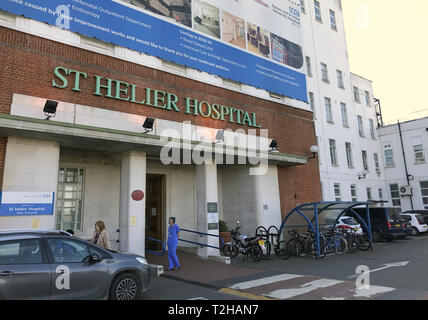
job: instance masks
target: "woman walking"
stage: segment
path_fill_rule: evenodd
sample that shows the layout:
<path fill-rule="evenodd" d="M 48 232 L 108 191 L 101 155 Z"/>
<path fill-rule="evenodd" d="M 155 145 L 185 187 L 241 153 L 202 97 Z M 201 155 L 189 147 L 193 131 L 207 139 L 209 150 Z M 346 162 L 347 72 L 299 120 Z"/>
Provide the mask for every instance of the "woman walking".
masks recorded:
<path fill-rule="evenodd" d="M 109 237 L 103 221 L 97 221 L 95 224 L 95 229 L 91 242 L 103 248 L 107 249 L 111 249 L 111 247 Z"/>
<path fill-rule="evenodd" d="M 168 252 L 169 268 L 165 269 L 168 271 L 176 270 L 180 269 L 180 266 L 178 258 L 176 252 L 178 244 L 178 241 L 180 229 L 178 225 L 176 224 L 175 223 L 175 217 L 171 217 L 169 220 L 168 237 L 167 242 L 168 248 Z"/>

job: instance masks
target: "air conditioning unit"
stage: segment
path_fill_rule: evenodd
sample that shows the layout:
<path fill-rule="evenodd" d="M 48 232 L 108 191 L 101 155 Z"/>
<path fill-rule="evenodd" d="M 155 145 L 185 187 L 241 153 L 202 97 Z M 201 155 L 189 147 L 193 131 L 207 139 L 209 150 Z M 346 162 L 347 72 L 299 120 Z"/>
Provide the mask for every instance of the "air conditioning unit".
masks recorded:
<path fill-rule="evenodd" d="M 412 194 L 412 190 L 410 186 L 401 186 L 399 189 L 400 196 L 411 196 Z"/>

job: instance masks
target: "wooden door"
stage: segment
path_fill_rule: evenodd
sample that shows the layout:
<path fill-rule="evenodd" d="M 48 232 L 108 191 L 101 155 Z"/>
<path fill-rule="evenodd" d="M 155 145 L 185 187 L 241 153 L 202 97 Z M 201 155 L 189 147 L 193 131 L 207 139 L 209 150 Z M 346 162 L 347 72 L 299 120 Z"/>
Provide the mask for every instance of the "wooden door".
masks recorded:
<path fill-rule="evenodd" d="M 164 189 L 164 175 L 147 175 L 146 182 L 146 237 L 150 237 L 159 240 L 163 241 L 164 219 L 163 209 Z M 146 247 L 151 250 L 161 250 L 162 248 L 161 243 L 157 242 L 159 241 L 146 240 L 147 244 Z"/>

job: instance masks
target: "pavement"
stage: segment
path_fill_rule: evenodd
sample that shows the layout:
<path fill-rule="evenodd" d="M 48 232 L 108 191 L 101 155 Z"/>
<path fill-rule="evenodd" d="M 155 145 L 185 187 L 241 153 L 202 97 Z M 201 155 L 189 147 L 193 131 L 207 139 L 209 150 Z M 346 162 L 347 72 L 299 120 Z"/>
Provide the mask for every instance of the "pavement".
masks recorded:
<path fill-rule="evenodd" d="M 274 256 L 260 262 L 254 262 L 249 259 L 244 260 L 241 255 L 232 260 L 231 264 L 222 263 L 215 260 L 205 259 L 187 252 L 177 251 L 181 267 L 178 271 L 167 271 L 168 263 L 167 254 L 160 256 L 149 253 L 145 256 L 149 263 L 164 266 L 164 272 L 162 276 L 202 286 L 224 293 L 247 299 L 258 300 L 365 300 L 373 299 L 386 300 L 406 299 L 411 300 L 428 300 L 428 290 L 425 290 L 425 285 L 419 288 L 398 286 L 391 285 L 387 282 L 379 285 L 361 286 L 357 287 L 357 283 L 364 285 L 365 281 L 339 275 L 345 268 L 347 275 L 354 274 L 356 264 L 350 261 L 366 261 L 371 268 L 375 268 L 368 263 L 381 253 L 382 249 L 377 252 L 358 252 L 354 254 L 334 255 L 318 261 L 308 257 L 291 258 L 284 261 Z M 397 267 L 389 272 L 398 272 L 401 267 Z"/>

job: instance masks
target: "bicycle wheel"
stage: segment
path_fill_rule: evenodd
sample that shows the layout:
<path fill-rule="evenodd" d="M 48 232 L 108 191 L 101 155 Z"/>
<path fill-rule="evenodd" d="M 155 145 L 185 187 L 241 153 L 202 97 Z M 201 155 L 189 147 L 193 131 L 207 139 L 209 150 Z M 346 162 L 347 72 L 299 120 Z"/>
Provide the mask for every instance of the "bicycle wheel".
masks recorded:
<path fill-rule="evenodd" d="M 355 253 L 358 248 L 357 237 L 354 235 L 349 235 L 346 237 L 347 245 L 347 252 L 350 253 Z"/>
<path fill-rule="evenodd" d="M 370 246 L 369 236 L 366 234 L 362 235 L 358 235 L 357 238 L 357 246 L 359 250 L 365 251 L 369 250 Z"/>
<path fill-rule="evenodd" d="M 263 252 L 260 246 L 256 244 L 251 246 L 248 253 L 251 258 L 254 262 L 258 262 L 262 259 L 263 255 Z"/>
<path fill-rule="evenodd" d="M 239 253 L 239 249 L 236 244 L 232 243 L 227 243 L 223 246 L 222 251 L 225 257 L 235 258 Z"/>
<path fill-rule="evenodd" d="M 303 252 L 303 246 L 301 242 L 297 239 L 290 239 L 287 243 L 286 245 L 286 249 L 290 257 L 291 256 L 300 256 Z"/>
<path fill-rule="evenodd" d="M 327 253 L 327 248 L 325 239 L 321 236 L 319 240 L 320 251 L 320 255 L 318 256 L 317 248 L 316 244 L 316 240 L 312 242 L 311 247 L 311 253 L 312 257 L 317 259 L 321 259 L 325 257 Z"/>
<path fill-rule="evenodd" d="M 335 236 L 333 239 L 334 243 L 335 251 L 336 254 L 342 254 L 346 252 L 347 252 L 348 245 L 346 239 L 343 237 L 339 236 Z"/>

